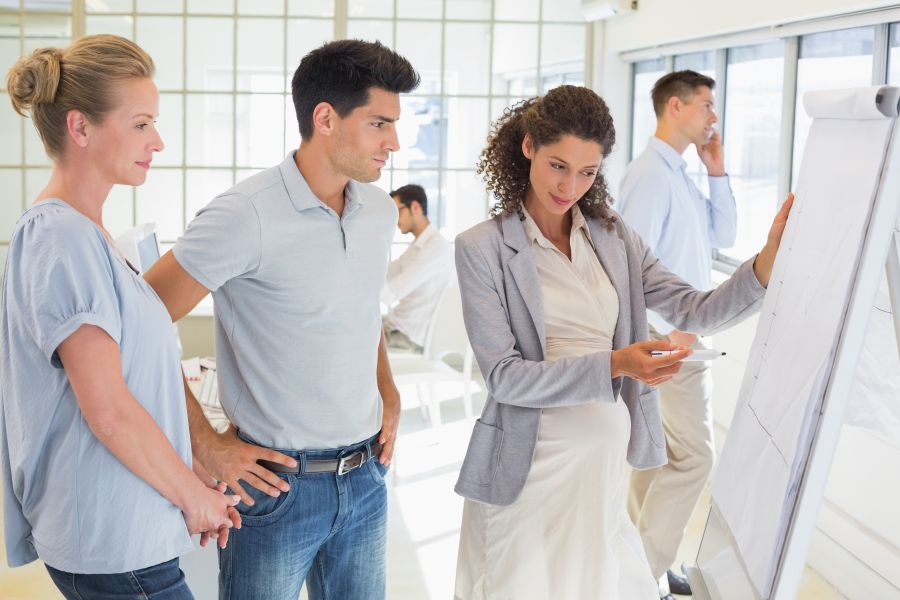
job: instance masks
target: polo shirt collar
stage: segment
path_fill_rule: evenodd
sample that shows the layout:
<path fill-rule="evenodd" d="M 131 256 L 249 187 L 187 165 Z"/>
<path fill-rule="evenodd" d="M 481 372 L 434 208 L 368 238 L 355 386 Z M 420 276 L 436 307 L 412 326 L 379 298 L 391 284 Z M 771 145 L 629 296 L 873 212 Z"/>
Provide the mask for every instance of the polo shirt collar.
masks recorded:
<path fill-rule="evenodd" d="M 345 199 L 345 207 L 344 214 L 350 214 L 360 208 L 364 205 L 361 183 L 351 179 L 345 187 L 344 193 Z"/>
<path fill-rule="evenodd" d="M 677 171 L 686 168 L 686 162 L 682 156 L 670 145 L 656 136 L 652 136 L 648 142 L 648 147 L 656 151 L 666 162 L 672 170 Z"/>
<path fill-rule="evenodd" d="M 295 159 L 295 151 L 291 151 L 279 167 L 290 201 L 298 212 L 317 207 L 325 207 L 324 203 L 314 194 L 296 164 Z M 345 201 L 345 214 L 349 214 L 364 204 L 359 183 L 350 179 L 344 191 Z"/>

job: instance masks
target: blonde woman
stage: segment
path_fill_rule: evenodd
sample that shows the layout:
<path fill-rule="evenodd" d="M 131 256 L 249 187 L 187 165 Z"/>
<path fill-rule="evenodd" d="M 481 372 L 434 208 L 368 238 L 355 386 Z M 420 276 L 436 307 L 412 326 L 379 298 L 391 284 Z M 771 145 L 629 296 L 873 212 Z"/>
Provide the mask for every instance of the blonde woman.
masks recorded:
<path fill-rule="evenodd" d="M 65 598 L 192 598 L 177 559 L 192 548 L 190 534 L 217 535 L 224 544 L 238 498 L 208 487 L 192 472 L 190 443 L 178 351 L 168 313 L 152 289 L 116 249 L 102 223 L 102 208 L 113 185 L 142 185 L 154 155 L 164 147 L 154 123 L 159 106 L 152 59 L 134 43 L 112 35 L 83 37 L 65 49 L 43 48 L 21 59 L 8 73 L 7 86 L 15 111 L 29 114 L 54 165 L 49 182 L 17 222 L 9 245 L 0 304 L 0 431 L 6 547 L 11 567 L 41 558 Z"/>

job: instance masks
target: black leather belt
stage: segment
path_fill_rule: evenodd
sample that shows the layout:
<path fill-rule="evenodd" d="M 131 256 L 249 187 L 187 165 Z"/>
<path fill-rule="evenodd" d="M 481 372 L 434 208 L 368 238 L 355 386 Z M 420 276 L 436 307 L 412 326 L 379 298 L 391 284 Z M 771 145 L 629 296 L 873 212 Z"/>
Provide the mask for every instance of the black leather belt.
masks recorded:
<path fill-rule="evenodd" d="M 257 463 L 271 471 L 281 473 L 297 474 L 301 473 L 301 465 L 305 464 L 302 473 L 335 473 L 343 475 L 363 465 L 371 458 L 376 458 L 381 454 L 382 444 L 376 441 L 371 444 L 371 455 L 364 446 L 358 451 L 343 457 L 331 459 L 308 459 L 304 461 L 297 460 L 298 466 L 293 468 L 277 463 L 260 459 Z"/>

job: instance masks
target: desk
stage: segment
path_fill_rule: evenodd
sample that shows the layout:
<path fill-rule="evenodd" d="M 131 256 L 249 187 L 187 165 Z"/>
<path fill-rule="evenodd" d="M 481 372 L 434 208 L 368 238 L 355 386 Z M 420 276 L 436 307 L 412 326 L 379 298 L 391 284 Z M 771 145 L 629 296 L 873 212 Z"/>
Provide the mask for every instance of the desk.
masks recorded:
<path fill-rule="evenodd" d="M 200 403 L 205 416 L 215 430 L 220 433 L 226 430 L 230 423 L 217 399 L 215 404 L 209 403 Z M 188 380 L 188 387 L 199 402 L 203 379 L 197 380 Z M 215 376 L 214 372 L 203 370 L 203 377 L 210 376 Z"/>

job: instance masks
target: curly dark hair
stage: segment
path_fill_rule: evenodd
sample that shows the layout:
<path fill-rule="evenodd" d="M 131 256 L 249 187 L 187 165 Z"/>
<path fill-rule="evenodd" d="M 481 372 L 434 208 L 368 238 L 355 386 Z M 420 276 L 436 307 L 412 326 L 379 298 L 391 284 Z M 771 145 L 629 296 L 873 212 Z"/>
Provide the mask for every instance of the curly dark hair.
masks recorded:
<path fill-rule="evenodd" d="M 529 183 L 530 161 L 522 152 L 522 142 L 526 134 L 530 135 L 535 149 L 556 142 L 564 135 L 573 135 L 582 140 L 597 142 L 601 146 L 603 159 L 609 155 L 615 143 L 615 129 L 608 107 L 601 97 L 588 88 L 564 84 L 549 91 L 546 95 L 526 100 L 506 109 L 503 115 L 493 123 L 485 148 L 481 153 L 477 166 L 477 173 L 482 176 L 488 190 L 498 199 L 491 211 L 491 216 L 517 213 L 524 219 L 522 206 Z M 610 227 L 616 218 L 609 213 L 612 201 L 601 166 L 594 183 L 577 202 L 585 217 L 601 217 Z"/>

